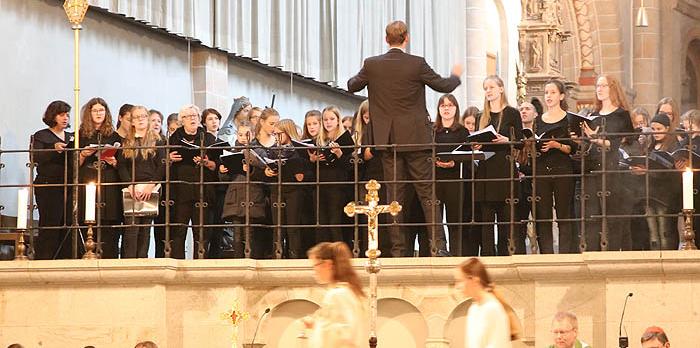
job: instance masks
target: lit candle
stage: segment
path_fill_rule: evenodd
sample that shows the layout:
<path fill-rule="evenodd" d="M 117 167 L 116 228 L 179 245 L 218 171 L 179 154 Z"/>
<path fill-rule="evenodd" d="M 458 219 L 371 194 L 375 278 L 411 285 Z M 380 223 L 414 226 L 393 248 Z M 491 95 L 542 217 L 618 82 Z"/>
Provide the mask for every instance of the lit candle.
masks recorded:
<path fill-rule="evenodd" d="M 694 209 L 693 198 L 693 173 L 690 168 L 686 168 L 686 169 L 683 173 L 683 209 Z"/>
<path fill-rule="evenodd" d="M 93 182 L 86 185 L 85 192 L 85 221 L 95 221 L 96 194 L 96 186 Z"/>
<path fill-rule="evenodd" d="M 16 223 L 18 229 L 26 229 L 27 225 L 28 200 L 28 190 L 25 188 L 20 188 L 18 191 L 18 196 L 17 219 L 17 225 Z"/>

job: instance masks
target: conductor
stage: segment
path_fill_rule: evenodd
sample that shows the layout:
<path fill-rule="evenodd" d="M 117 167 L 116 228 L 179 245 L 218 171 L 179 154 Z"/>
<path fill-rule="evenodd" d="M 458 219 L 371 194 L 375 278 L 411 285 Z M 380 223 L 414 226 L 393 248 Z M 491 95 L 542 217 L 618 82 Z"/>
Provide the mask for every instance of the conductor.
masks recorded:
<path fill-rule="evenodd" d="M 429 114 L 426 108 L 425 93 L 425 85 L 438 92 L 447 93 L 451 92 L 461 83 L 462 65 L 456 64 L 452 69 L 450 77 L 444 78 L 433 71 L 424 58 L 406 53 L 409 37 L 407 25 L 402 21 L 394 21 L 386 26 L 386 41 L 390 47 L 387 53 L 366 59 L 359 73 L 348 80 L 348 90 L 353 93 L 368 87 L 369 105 L 371 112 L 372 144 L 386 152 L 382 157 L 385 181 L 397 181 L 412 180 L 426 219 L 429 225 L 431 252 L 433 256 L 448 256 L 444 231 L 441 227 L 442 214 L 433 198 L 431 185 L 432 167 L 430 145 L 433 131 Z M 389 230 L 392 247 L 391 252 L 393 257 L 410 256 L 406 252 L 407 243 L 406 236 L 402 235 L 397 225 L 393 225 Z M 389 197 L 403 203 L 408 183 L 395 183 L 388 185 Z M 399 223 L 404 222 L 403 213 L 396 217 Z M 395 143 L 395 154 L 386 150 Z"/>

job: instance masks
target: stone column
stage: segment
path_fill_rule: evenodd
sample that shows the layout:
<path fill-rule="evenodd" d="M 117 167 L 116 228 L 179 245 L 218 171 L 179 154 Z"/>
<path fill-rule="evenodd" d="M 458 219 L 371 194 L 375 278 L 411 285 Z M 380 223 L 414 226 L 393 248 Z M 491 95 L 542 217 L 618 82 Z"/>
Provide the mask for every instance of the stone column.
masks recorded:
<path fill-rule="evenodd" d="M 192 51 L 192 68 L 194 99 L 194 104 L 202 109 L 207 108 L 214 108 L 220 112 L 224 118 L 228 115 L 230 104 L 228 100 L 229 93 L 228 74 L 228 57 L 226 53 L 208 48 L 198 48 Z"/>
<path fill-rule="evenodd" d="M 476 106 L 483 109 L 483 81 L 486 76 L 486 48 L 485 39 L 486 35 L 484 19 L 485 14 L 484 7 L 484 0 L 470 0 L 465 2 L 466 6 L 465 25 L 466 48 L 465 61 L 465 79 L 464 83 L 467 102 L 464 109 L 468 106 Z M 500 25 L 497 23 L 492 23 L 489 25 Z"/>
<path fill-rule="evenodd" d="M 662 97 L 660 87 L 661 77 L 660 54 L 660 38 L 661 26 L 659 4 L 659 0 L 645 0 L 644 4 L 647 9 L 649 27 L 634 27 L 634 36 L 633 69 L 634 77 L 633 88 L 636 92 L 635 106 L 643 106 L 650 112 L 654 112 L 658 100 Z M 640 2 L 635 0 L 634 10 L 635 20 Z"/>

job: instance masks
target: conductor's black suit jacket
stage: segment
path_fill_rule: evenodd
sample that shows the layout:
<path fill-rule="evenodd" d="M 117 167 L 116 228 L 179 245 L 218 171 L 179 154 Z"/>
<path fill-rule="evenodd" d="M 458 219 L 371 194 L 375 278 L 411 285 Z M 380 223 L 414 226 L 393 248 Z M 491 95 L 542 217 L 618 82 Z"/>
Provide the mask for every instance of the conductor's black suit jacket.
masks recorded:
<path fill-rule="evenodd" d="M 458 76 L 442 77 L 433 71 L 424 58 L 408 54 L 397 48 L 392 48 L 385 54 L 368 58 L 364 62 L 363 66 L 359 73 L 348 81 L 348 91 L 357 92 L 368 86 L 369 101 L 371 114 L 372 140 L 374 145 L 428 144 L 432 142 L 432 130 L 429 113 L 426 108 L 425 93 L 426 85 L 439 92 L 448 93 L 454 90 L 461 83 Z M 414 147 L 399 147 L 396 151 L 406 151 L 419 149 Z"/>

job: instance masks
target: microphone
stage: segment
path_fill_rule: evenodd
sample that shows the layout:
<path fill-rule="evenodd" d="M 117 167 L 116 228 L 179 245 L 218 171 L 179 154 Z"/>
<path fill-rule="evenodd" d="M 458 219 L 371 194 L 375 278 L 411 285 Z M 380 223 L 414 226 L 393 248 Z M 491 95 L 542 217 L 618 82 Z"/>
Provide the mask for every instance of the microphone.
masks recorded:
<path fill-rule="evenodd" d="M 270 312 L 270 308 L 266 308 L 264 312 L 260 317 L 258 320 L 255 332 L 254 333 L 251 343 L 251 346 L 254 346 L 256 336 L 263 318 Z"/>
<path fill-rule="evenodd" d="M 629 341 L 627 336 L 623 337 L 622 334 L 622 325 L 627 302 L 629 298 L 633 296 L 633 292 L 629 292 L 625 298 L 619 326 L 619 348 L 628 348 Z"/>

